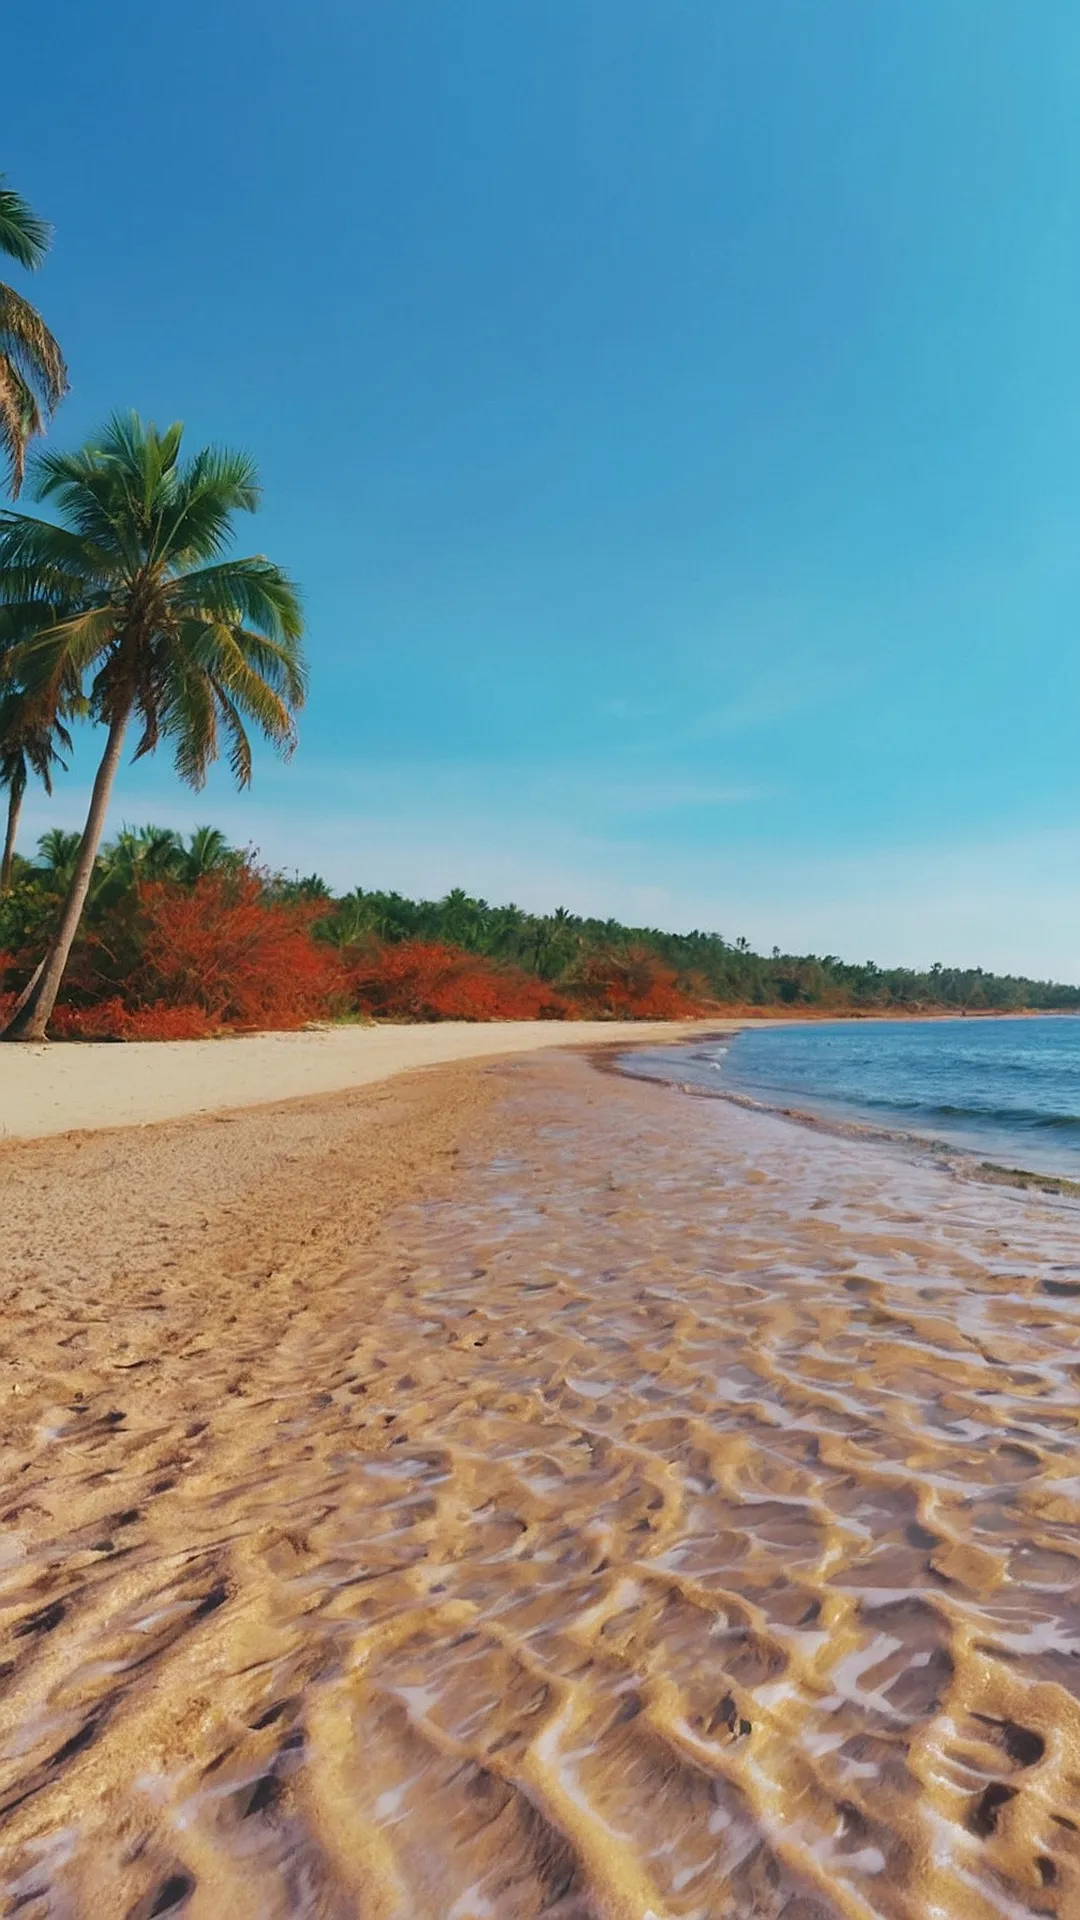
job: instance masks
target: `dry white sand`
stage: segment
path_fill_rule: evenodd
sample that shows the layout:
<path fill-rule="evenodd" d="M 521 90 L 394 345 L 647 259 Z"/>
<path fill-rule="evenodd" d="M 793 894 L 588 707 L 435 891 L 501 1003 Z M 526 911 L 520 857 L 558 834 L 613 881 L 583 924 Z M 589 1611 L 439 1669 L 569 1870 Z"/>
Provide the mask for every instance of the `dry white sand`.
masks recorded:
<path fill-rule="evenodd" d="M 203 1113 L 336 1092 L 382 1080 L 409 1069 L 453 1061 L 528 1052 L 545 1048 L 633 1042 L 660 1043 L 706 1031 L 735 1030 L 737 1021 L 684 1022 L 508 1022 L 344 1027 L 203 1041 L 112 1044 L 64 1043 L 0 1046 L 0 1139 L 33 1138 L 70 1131 L 153 1123 Z"/>

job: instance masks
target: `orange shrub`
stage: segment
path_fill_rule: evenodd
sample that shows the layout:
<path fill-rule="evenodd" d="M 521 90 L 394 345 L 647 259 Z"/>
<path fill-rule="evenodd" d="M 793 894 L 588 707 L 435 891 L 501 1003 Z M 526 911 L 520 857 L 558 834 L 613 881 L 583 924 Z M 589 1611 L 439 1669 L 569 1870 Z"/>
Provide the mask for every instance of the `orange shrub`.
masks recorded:
<path fill-rule="evenodd" d="M 59 1040 L 90 1040 L 161 1041 L 207 1037 L 212 1029 L 204 1011 L 197 1007 L 153 1005 L 131 1010 L 118 996 L 91 1006 L 58 1005 L 50 1021 L 50 1036 Z"/>
<path fill-rule="evenodd" d="M 584 957 L 571 984 L 554 988 L 523 970 L 438 941 L 415 939 L 342 951 L 314 937 L 313 926 L 325 913 L 324 902 L 275 900 L 253 869 L 208 874 L 191 886 L 165 880 L 127 892 L 80 934 L 50 1030 L 57 1039 L 170 1040 L 202 1037 L 224 1028 L 291 1029 L 351 1008 L 380 1018 L 413 1021 L 571 1019 L 585 1017 L 657 1019 L 685 1017 L 704 1010 L 708 992 L 699 981 L 683 980 L 647 949 L 611 949 Z M 27 955 L 0 955 L 0 1024 L 14 1007 L 16 988 L 32 967 Z"/>
<path fill-rule="evenodd" d="M 148 1018 L 170 1008 L 176 1015 L 200 1010 L 207 1025 L 289 1029 L 326 1015 L 342 1000 L 348 977 L 335 950 L 312 939 L 311 926 L 321 909 L 311 902 L 284 903 L 267 898 L 257 873 L 243 872 L 206 875 L 191 888 L 164 882 L 143 887 L 140 892 L 143 926 L 142 958 L 132 996 Z"/>
<path fill-rule="evenodd" d="M 483 957 L 437 942 L 411 940 L 396 944 L 372 946 L 353 958 L 351 969 L 351 994 L 356 1008 L 384 1018 L 414 1021 L 565 1018 L 569 1010 L 564 1001 L 540 981 L 516 968 L 499 966 Z"/>
<path fill-rule="evenodd" d="M 581 963 L 569 990 L 585 1009 L 596 1015 L 626 1019 L 676 1019 L 692 1017 L 702 1009 L 699 1002 L 680 985 L 675 971 L 643 947 L 589 954 Z"/>

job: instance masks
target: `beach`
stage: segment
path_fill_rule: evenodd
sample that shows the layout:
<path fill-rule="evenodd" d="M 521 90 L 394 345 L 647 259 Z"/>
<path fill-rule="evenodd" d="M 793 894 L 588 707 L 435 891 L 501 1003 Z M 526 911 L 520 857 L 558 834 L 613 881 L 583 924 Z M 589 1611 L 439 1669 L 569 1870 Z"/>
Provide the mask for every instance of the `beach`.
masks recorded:
<path fill-rule="evenodd" d="M 403 1071 L 461 1060 L 543 1050 L 556 1046 L 608 1046 L 678 1039 L 694 1033 L 736 1031 L 738 1020 L 702 1021 L 442 1021 L 431 1024 L 326 1025 L 297 1032 L 271 1032 L 199 1041 L 124 1044 L 107 1047 L 79 1043 L 7 1046 L 0 1050 L 0 1140 L 35 1138 L 63 1132 L 149 1124 L 191 1115 L 333 1093 L 379 1082 Z"/>
<path fill-rule="evenodd" d="M 4 1147 L 2 1573 L 5 1691 L 0 1716 L 0 1891 L 9 1910 L 31 1915 L 378 1916 L 380 1920 L 718 1920 L 972 1920 L 1076 1912 L 1080 1903 L 1076 1377 L 1080 1362 L 1080 1215 L 1065 1201 L 958 1180 L 931 1159 L 623 1077 L 578 1051 L 450 1062 L 367 1086 L 119 1129 L 13 1142 Z"/>

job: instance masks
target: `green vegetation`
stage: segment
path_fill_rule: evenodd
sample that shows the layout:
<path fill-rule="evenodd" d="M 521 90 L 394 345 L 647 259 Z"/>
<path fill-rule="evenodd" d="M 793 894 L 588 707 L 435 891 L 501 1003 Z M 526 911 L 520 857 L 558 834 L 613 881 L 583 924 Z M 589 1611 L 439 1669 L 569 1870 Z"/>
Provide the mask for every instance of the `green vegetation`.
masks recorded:
<path fill-rule="evenodd" d="M 123 993 L 140 966 L 143 949 L 166 915 L 173 979 L 207 968 L 206 952 L 227 946 L 226 918 L 238 942 L 231 966 L 242 974 L 253 941 L 263 943 L 265 973 L 275 969 L 266 941 L 288 929 L 288 972 L 305 985 L 301 998 L 290 1002 L 284 981 L 272 1009 L 263 990 L 260 1020 L 312 1017 L 312 1008 L 383 1013 L 388 1017 L 573 1017 L 579 1013 L 665 1016 L 719 1008 L 850 1014 L 938 1011 L 1080 1010 L 1080 988 L 969 969 L 888 969 L 826 957 L 754 953 L 746 941 L 698 931 L 683 934 L 574 915 L 564 909 L 536 915 L 511 904 L 495 907 L 456 888 L 439 900 L 415 901 L 395 892 L 358 889 L 337 897 L 318 874 L 292 878 L 260 869 L 213 827 L 199 827 L 187 840 L 168 828 L 122 829 L 95 858 L 66 1003 L 84 1010 Z M 36 862 L 15 858 L 12 887 L 0 903 L 0 995 L 21 991 L 70 887 L 82 837 L 55 830 L 42 837 Z M 206 998 L 199 988 L 186 990 L 185 1008 Z M 159 965 L 154 1005 L 167 998 Z M 150 988 L 139 1006 L 149 1022 Z M 185 911 L 185 897 L 202 904 Z"/>
<path fill-rule="evenodd" d="M 34 465 L 35 498 L 56 501 L 61 523 L 7 510 L 0 515 L 0 662 L 14 715 L 0 749 L 30 724 L 46 739 L 76 709 L 106 728 L 106 742 L 66 895 L 44 959 L 1 1037 L 43 1039 L 94 876 L 111 791 L 129 725 L 139 725 L 136 759 L 168 741 L 181 779 L 197 789 L 224 743 L 238 785 L 250 781 L 252 755 L 246 722 L 286 754 L 294 745 L 294 716 L 306 691 L 296 590 L 280 569 L 263 557 L 225 558 L 236 512 L 256 510 L 259 486 L 248 457 L 211 446 L 182 462 L 180 424 L 161 433 L 132 415 L 114 418 L 99 437 L 76 452 L 41 454 Z"/>
<path fill-rule="evenodd" d="M 329 908 L 321 929 L 327 938 L 354 942 L 367 931 L 388 942 L 415 939 L 443 941 L 518 966 L 552 984 L 573 977 L 590 953 L 645 951 L 674 972 L 680 981 L 695 983 L 706 998 L 727 1005 L 814 1009 L 907 1010 L 950 1008 L 960 1011 L 1031 1009 L 1080 1009 L 1080 987 L 936 965 L 925 971 L 847 963 L 833 956 L 787 955 L 775 948 L 768 958 L 753 952 L 745 940 L 697 930 L 682 934 L 575 915 L 561 908 L 547 915 L 530 914 L 514 905 L 493 907 L 457 888 L 438 901 L 412 901 L 395 892 L 356 890 L 335 901 L 317 875 L 292 883 L 293 890 L 309 898 L 326 898 Z"/>
<path fill-rule="evenodd" d="M 10 286 L 0 281 L 0 455 L 7 463 L 10 492 L 16 497 L 22 484 L 28 442 L 43 431 L 46 421 L 67 389 L 67 372 L 59 346 L 35 308 Z M 41 266 L 50 244 L 50 230 L 0 177 L 0 251 L 25 269 L 33 270 Z"/>
<path fill-rule="evenodd" d="M 9 688 L 0 693 L 0 786 L 6 789 L 8 797 L 6 826 L 0 866 L 0 897 L 10 886 L 15 843 L 22 804 L 31 773 L 37 777 L 51 797 L 53 768 L 63 764 L 60 749 L 71 751 L 71 737 L 59 712 L 44 720 L 27 703 L 18 689 Z"/>

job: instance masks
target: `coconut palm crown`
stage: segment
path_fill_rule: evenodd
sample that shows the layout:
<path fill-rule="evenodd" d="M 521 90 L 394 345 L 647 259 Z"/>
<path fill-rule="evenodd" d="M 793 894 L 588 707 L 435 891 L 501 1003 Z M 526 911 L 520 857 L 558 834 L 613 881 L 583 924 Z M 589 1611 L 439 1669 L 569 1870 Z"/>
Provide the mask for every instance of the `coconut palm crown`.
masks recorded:
<path fill-rule="evenodd" d="M 182 461 L 180 424 L 161 432 L 132 415 L 114 417 L 103 432 L 77 452 L 40 454 L 33 466 L 32 493 L 57 508 L 58 522 L 9 510 L 0 512 L 0 660 L 37 714 L 64 713 L 79 698 L 108 733 L 65 906 L 39 978 L 2 1037 L 41 1038 L 52 1009 L 89 886 L 128 726 L 137 727 L 135 759 L 167 743 L 180 778 L 197 789 L 223 749 L 240 787 L 251 780 L 251 725 L 284 755 L 291 752 L 306 679 L 301 647 L 302 621 L 296 590 L 285 574 L 265 557 L 227 558 L 235 513 L 255 510 L 259 497 L 256 473 L 248 457 L 211 446 Z"/>
<path fill-rule="evenodd" d="M 35 308 L 10 286 L 0 281 L 0 455 L 6 463 L 12 497 L 17 496 L 22 483 L 28 441 L 43 431 L 45 422 L 67 389 L 67 372 L 59 346 Z M 50 246 L 50 229 L 0 176 L 0 251 L 28 270 L 40 267 Z"/>
<path fill-rule="evenodd" d="M 65 766 L 61 751 L 71 751 L 71 736 L 61 717 L 57 713 L 44 720 L 31 710 L 19 688 L 8 688 L 0 694 L 0 787 L 7 792 L 7 819 L 0 865 L 0 896 L 7 892 L 11 883 L 16 835 L 23 801 L 31 774 L 36 775 L 50 796 L 54 766 Z"/>

